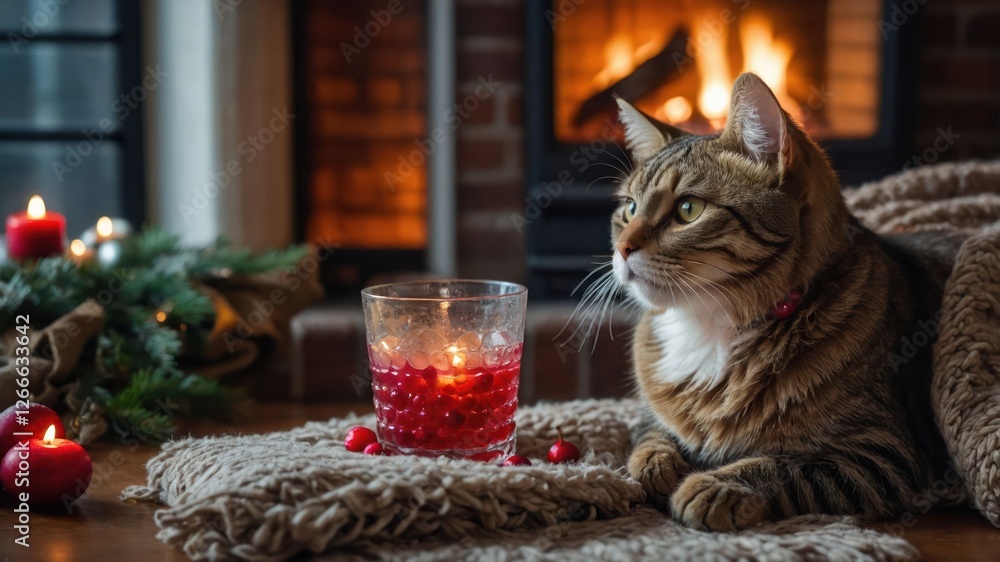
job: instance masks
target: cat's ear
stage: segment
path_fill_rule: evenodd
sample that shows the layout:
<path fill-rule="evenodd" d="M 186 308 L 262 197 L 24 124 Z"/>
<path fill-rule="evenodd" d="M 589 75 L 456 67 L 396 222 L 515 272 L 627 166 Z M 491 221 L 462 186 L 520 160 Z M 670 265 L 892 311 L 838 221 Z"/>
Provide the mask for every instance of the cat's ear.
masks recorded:
<path fill-rule="evenodd" d="M 624 125 L 625 144 L 636 160 L 644 160 L 655 154 L 672 141 L 686 133 L 674 127 L 658 121 L 636 108 L 620 97 L 615 96 L 619 109 L 619 120 Z"/>
<path fill-rule="evenodd" d="M 780 172 L 788 168 L 793 157 L 789 127 L 793 127 L 770 88 L 759 77 L 751 73 L 742 73 L 733 85 L 728 121 L 721 138 L 728 143 L 735 143 L 739 152 L 758 162 L 769 162 L 778 166 Z"/>

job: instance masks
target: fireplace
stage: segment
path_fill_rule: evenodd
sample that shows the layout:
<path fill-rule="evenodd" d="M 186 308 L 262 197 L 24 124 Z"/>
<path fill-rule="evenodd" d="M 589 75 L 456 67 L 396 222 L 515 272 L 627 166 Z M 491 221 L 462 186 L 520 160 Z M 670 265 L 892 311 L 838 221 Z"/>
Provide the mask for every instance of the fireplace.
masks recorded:
<path fill-rule="evenodd" d="M 297 119 L 296 166 L 298 205 L 296 220 L 298 238 L 310 243 L 336 248 L 323 263 L 320 275 L 331 296 L 354 299 L 363 285 L 379 275 L 423 271 L 427 234 L 426 154 L 416 150 L 414 140 L 426 137 L 426 19 L 423 0 L 402 3 L 368 0 L 353 2 L 329 2 L 322 0 L 295 0 L 292 4 Z"/>
<path fill-rule="evenodd" d="M 810 2 L 787 0 L 719 0 L 700 2 L 681 0 L 560 0 L 526 2 L 525 101 L 528 208 L 525 217 L 530 287 L 535 297 L 565 298 L 587 269 L 593 268 L 594 255 L 609 254 L 608 220 L 616 176 L 627 158 L 618 145 L 622 134 L 616 120 L 613 95 L 620 95 L 649 114 L 695 133 L 708 133 L 724 126 L 731 83 L 741 71 L 755 71 L 770 85 L 787 111 L 828 151 L 845 185 L 878 178 L 897 170 L 911 150 L 916 97 L 916 53 L 919 48 L 919 11 L 902 25 L 892 25 L 893 2 L 881 0 L 830 0 Z"/>

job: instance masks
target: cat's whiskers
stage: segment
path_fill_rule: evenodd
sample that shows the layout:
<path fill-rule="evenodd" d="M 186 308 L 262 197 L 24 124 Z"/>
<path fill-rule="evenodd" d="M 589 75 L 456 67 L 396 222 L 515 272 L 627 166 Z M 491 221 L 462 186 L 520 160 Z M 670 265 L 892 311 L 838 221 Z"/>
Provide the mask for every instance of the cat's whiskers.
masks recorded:
<path fill-rule="evenodd" d="M 596 162 L 589 165 L 594 166 L 605 166 L 609 167 L 618 172 L 622 173 L 622 181 L 630 175 L 630 171 L 628 171 L 623 168 L 618 167 L 611 163 L 607 162 Z"/>
<path fill-rule="evenodd" d="M 623 165 L 623 168 L 628 168 L 628 174 L 634 173 L 634 168 L 632 162 L 628 157 L 623 159 L 613 152 L 609 150 L 604 151 L 610 155 Z M 615 146 L 618 147 L 617 143 Z"/>
<path fill-rule="evenodd" d="M 600 317 L 603 321 L 604 315 L 608 313 L 608 331 L 610 339 L 614 342 L 613 325 L 614 301 L 621 290 L 620 284 L 615 283 L 612 288 L 606 292 L 607 296 L 600 313 Z M 595 336 L 592 349 L 592 353 L 596 351 L 597 337 Z M 597 328 L 600 329 L 600 323 Z"/>
<path fill-rule="evenodd" d="M 704 262 L 687 258 L 675 258 L 677 261 L 688 262 L 709 267 L 710 267 L 731 278 L 736 279 L 735 275 L 731 272 L 725 270 L 720 267 Z"/>
<path fill-rule="evenodd" d="M 598 267 L 596 267 L 586 274 L 584 278 L 577 284 L 571 292 L 571 295 L 575 294 L 578 289 L 591 277 L 597 273 L 603 268 L 613 266 L 613 262 L 609 260 L 605 262 L 591 262 Z M 606 271 L 602 276 L 607 275 Z"/>
<path fill-rule="evenodd" d="M 709 291 L 706 291 L 713 300 L 715 301 L 719 308 L 726 316 L 731 326 L 735 326 L 737 325 L 725 306 Z M 701 301 L 707 310 L 709 307 L 701 296 L 701 293 L 692 288 L 692 290 Z M 677 271 L 680 273 L 689 276 L 699 277 L 697 275 L 682 269 Z M 696 281 L 692 280 L 692 283 L 698 284 Z M 687 284 L 686 280 L 684 284 Z"/>
<path fill-rule="evenodd" d="M 573 332 L 563 344 L 564 345 L 572 341 L 581 341 L 580 346 L 575 351 L 582 349 L 582 342 L 593 334 L 595 335 L 594 345 L 596 349 L 596 335 L 595 330 L 599 330 L 609 309 L 613 310 L 614 301 L 621 288 L 614 276 L 612 269 L 603 273 L 590 284 L 584 292 L 583 296 L 557 337 L 561 336 L 572 324 L 576 324 Z M 601 264 L 585 276 L 573 291 L 574 293 L 590 278 L 603 269 L 611 266 L 613 262 L 609 261 Z"/>
<path fill-rule="evenodd" d="M 669 270 L 665 272 L 667 277 L 670 282 L 667 284 L 672 285 L 676 285 L 678 289 L 685 298 L 687 300 L 689 309 L 693 309 L 693 304 L 683 287 L 678 283 L 679 279 L 670 274 L 677 272 L 675 271 L 679 271 L 675 269 L 673 270 Z M 673 300 L 673 294 L 672 297 Z"/>
<path fill-rule="evenodd" d="M 686 269 L 683 269 L 684 273 L 708 284 L 712 287 L 716 287 L 721 291 L 725 291 L 728 295 L 720 293 L 720 295 L 724 298 L 731 308 L 737 308 L 737 303 L 740 299 L 738 295 L 731 289 L 717 282 L 712 280 Z M 719 303 L 721 307 L 723 304 Z"/>
<path fill-rule="evenodd" d="M 589 183 L 585 189 L 585 191 L 589 191 L 589 188 L 593 186 L 596 183 L 603 180 L 609 180 L 607 179 L 613 180 L 624 181 L 623 178 L 616 176 L 603 176 L 596 179 Z"/>
<path fill-rule="evenodd" d="M 601 291 L 601 295 L 597 307 L 597 314 L 593 315 L 590 326 L 588 327 L 587 336 L 594 332 L 594 339 L 592 349 L 592 354 L 596 349 L 597 335 L 604 320 L 604 317 L 607 312 L 608 307 L 613 301 L 620 287 L 612 275 L 603 285 Z M 610 321 L 609 323 L 609 331 L 610 329 Z M 595 329 L 595 322 L 596 324 L 596 332 Z"/>
<path fill-rule="evenodd" d="M 691 283 L 698 284 L 695 282 L 686 280 L 682 277 L 678 277 L 679 282 L 680 281 L 690 289 L 701 302 L 703 307 L 707 310 L 711 308 L 701 295 L 701 292 L 694 288 Z M 723 306 L 719 300 L 709 293 L 710 295 L 715 301 L 719 308 L 725 315 L 730 326 L 737 326 L 733 318 L 728 311 L 725 306 Z M 680 274 L 691 275 L 691 273 L 681 269 L 676 271 Z"/>

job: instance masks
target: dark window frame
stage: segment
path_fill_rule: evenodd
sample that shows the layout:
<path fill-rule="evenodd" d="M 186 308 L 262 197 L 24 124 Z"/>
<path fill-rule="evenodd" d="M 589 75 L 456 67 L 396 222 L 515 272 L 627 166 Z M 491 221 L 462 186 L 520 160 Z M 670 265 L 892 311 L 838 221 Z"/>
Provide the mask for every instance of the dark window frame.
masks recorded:
<path fill-rule="evenodd" d="M 116 0 L 116 15 L 118 19 L 118 30 L 111 34 L 95 34 L 75 32 L 40 32 L 30 39 L 32 43 L 52 43 L 71 45 L 100 43 L 115 44 L 117 51 L 118 83 L 115 89 L 118 94 L 127 93 L 141 84 L 143 74 L 140 30 L 142 22 L 141 3 L 131 0 Z M 122 121 L 119 129 L 106 135 L 106 139 L 119 145 L 121 150 L 121 206 L 124 217 L 134 224 L 143 224 L 147 217 L 145 179 L 142 111 L 133 111 Z M 0 141 L 23 141 L 28 142 L 51 141 L 65 141 L 70 142 L 88 140 L 80 128 L 48 131 L 28 128 L 16 130 L 0 130 Z M 10 33 L 19 33 L 19 30 L 0 30 L 4 39 Z"/>

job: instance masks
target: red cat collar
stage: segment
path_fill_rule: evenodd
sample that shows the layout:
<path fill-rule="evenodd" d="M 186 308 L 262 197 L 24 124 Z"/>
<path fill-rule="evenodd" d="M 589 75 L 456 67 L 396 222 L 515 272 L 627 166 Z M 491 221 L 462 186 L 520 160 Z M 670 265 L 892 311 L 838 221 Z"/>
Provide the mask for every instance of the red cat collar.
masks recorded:
<path fill-rule="evenodd" d="M 785 298 L 772 305 L 771 311 L 778 320 L 783 320 L 791 316 L 795 311 L 802 296 L 800 290 L 791 290 Z"/>

